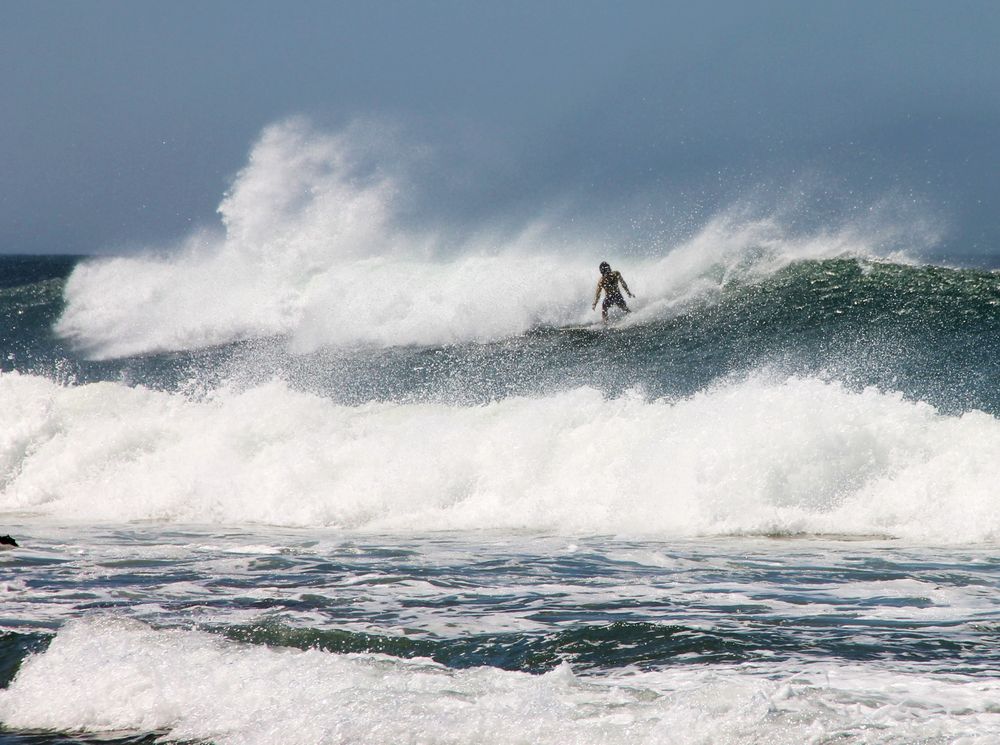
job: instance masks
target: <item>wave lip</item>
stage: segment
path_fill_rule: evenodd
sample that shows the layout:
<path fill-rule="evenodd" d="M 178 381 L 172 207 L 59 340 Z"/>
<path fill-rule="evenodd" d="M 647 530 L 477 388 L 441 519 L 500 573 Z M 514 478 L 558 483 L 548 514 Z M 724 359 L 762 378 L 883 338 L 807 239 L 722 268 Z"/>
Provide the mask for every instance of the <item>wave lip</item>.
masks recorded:
<path fill-rule="evenodd" d="M 712 388 L 683 400 L 647 399 L 635 393 L 610 400 L 594 389 L 580 388 L 549 396 L 511 398 L 481 406 L 381 403 L 345 407 L 274 381 L 242 392 L 219 390 L 203 400 L 109 383 L 64 388 L 40 377 L 0 375 L 0 510 L 34 512 L 62 520 L 108 521 L 161 520 L 178 523 L 265 524 L 398 532 L 488 529 L 668 536 L 800 534 L 887 535 L 928 544 L 994 541 L 1000 533 L 1000 517 L 995 510 L 1000 423 L 985 412 L 945 416 L 930 406 L 872 389 L 854 393 L 840 384 L 805 378 L 772 381 L 760 376 Z"/>
<path fill-rule="evenodd" d="M 292 351 L 306 352 L 325 347 L 427 345 L 506 338 L 540 325 L 555 326 L 593 322 L 597 317 L 589 308 L 597 277 L 596 264 L 607 257 L 606 241 L 584 234 L 567 237 L 566 227 L 541 213 L 517 231 L 493 231 L 487 226 L 463 234 L 447 224 L 423 230 L 404 227 L 399 216 L 407 186 L 404 157 L 362 135 L 357 127 L 333 134 L 317 132 L 302 119 L 292 119 L 266 128 L 220 206 L 221 230 L 196 232 L 174 249 L 81 263 L 67 282 L 65 311 L 56 325 L 57 332 L 96 359 L 202 348 L 244 339 L 274 336 L 288 337 Z M 801 235 L 785 228 L 777 218 L 752 218 L 734 211 L 715 216 L 694 236 L 663 255 L 630 260 L 623 269 L 638 297 L 636 319 L 658 317 L 737 278 L 762 277 L 796 260 L 885 254 L 895 231 L 844 229 Z"/>

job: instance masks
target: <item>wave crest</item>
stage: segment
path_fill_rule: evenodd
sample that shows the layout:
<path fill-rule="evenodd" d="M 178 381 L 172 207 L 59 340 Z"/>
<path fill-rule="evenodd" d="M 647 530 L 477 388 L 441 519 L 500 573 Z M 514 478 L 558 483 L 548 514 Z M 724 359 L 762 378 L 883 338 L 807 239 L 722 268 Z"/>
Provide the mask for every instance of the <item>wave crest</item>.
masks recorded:
<path fill-rule="evenodd" d="M 85 262 L 76 269 L 66 285 L 66 308 L 55 330 L 97 359 L 200 348 L 253 337 L 288 336 L 293 352 L 343 345 L 424 345 L 503 338 L 538 326 L 586 323 L 597 319 L 589 309 L 600 259 L 615 259 L 616 251 L 583 230 L 574 234 L 544 213 L 512 235 L 483 228 L 460 237 L 443 224 L 438 230 L 407 228 L 398 215 L 410 185 L 405 176 L 407 156 L 392 137 L 374 138 L 358 125 L 333 133 L 321 133 L 299 118 L 266 128 L 220 206 L 222 231 L 198 231 L 173 250 Z M 797 236 L 774 217 L 752 217 L 735 210 L 715 216 L 691 239 L 621 266 L 638 296 L 636 321 L 661 314 L 732 279 L 764 276 L 795 260 L 868 255 L 885 247 L 884 235 L 847 229 Z"/>

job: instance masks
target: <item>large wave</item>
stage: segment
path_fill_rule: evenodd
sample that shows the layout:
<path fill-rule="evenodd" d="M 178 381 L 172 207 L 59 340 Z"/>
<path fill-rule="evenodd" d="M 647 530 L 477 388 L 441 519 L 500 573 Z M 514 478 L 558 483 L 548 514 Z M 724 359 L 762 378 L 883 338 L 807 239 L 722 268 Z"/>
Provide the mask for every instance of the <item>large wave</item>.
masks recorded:
<path fill-rule="evenodd" d="M 852 392 L 841 384 L 806 378 L 771 380 L 761 375 L 712 387 L 682 400 L 650 399 L 636 393 L 610 398 L 593 389 L 579 388 L 541 397 L 515 397 L 480 406 L 375 402 L 351 407 L 292 389 L 279 380 L 242 391 L 217 390 L 203 399 L 109 383 L 63 387 L 44 378 L 13 373 L 0 376 L 0 510 L 26 511 L 62 520 L 123 521 L 146 519 L 194 523 L 258 523 L 382 531 L 472 530 L 491 529 L 674 536 L 794 533 L 879 534 L 935 543 L 988 541 L 1000 536 L 995 484 L 1000 483 L 1000 421 L 980 411 L 950 417 L 925 404 L 873 389 Z"/>
<path fill-rule="evenodd" d="M 196 232 L 175 248 L 87 262 L 78 267 L 66 285 L 66 308 L 56 330 L 95 359 L 198 348 L 254 337 L 286 335 L 295 352 L 340 345 L 418 345 L 494 339 L 517 334 L 540 324 L 557 325 L 595 321 L 589 305 L 600 259 L 615 261 L 620 251 L 581 229 L 571 229 L 539 208 L 539 218 L 517 230 L 498 231 L 485 226 L 458 232 L 443 223 L 438 229 L 406 227 L 399 216 L 408 191 L 417 188 L 405 175 L 405 159 L 355 126 L 336 133 L 321 133 L 300 118 L 267 127 L 220 206 L 222 230 Z M 805 234 L 792 232 L 778 219 L 731 210 L 712 218 L 690 239 L 630 257 L 625 274 L 638 296 L 636 320 L 663 313 L 736 277 L 761 276 L 795 260 L 884 254 L 901 244 L 896 226 L 863 225 Z"/>

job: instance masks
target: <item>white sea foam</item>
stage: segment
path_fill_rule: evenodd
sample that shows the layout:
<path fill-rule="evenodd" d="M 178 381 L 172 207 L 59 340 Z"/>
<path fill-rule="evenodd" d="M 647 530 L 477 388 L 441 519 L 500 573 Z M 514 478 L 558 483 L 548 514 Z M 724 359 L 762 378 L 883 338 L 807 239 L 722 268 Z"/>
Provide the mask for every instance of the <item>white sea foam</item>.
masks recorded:
<path fill-rule="evenodd" d="M 355 127 L 333 134 L 318 132 L 298 118 L 267 127 L 219 208 L 222 230 L 197 232 L 175 248 L 83 263 L 72 274 L 65 289 L 67 306 L 56 330 L 98 359 L 158 351 L 198 348 L 250 337 L 286 335 L 294 352 L 357 343 L 391 346 L 494 339 L 520 333 L 536 325 L 580 323 L 597 319 L 589 307 L 600 259 L 617 260 L 604 242 L 588 236 L 586 228 L 570 230 L 539 208 L 539 217 L 512 235 L 482 227 L 458 236 L 450 226 L 419 230 L 403 228 L 398 219 L 400 196 L 413 187 L 403 175 L 400 156 Z M 792 234 L 775 218 L 748 217 L 732 210 L 712 218 L 691 240 L 646 253 L 620 266 L 638 298 L 636 320 L 665 312 L 736 277 L 764 275 L 794 260 L 848 255 L 866 256 L 887 250 L 887 233 L 868 224 L 863 231 L 847 228 L 804 236 Z"/>
<path fill-rule="evenodd" d="M 632 394 L 612 399 L 585 387 L 543 397 L 516 397 L 481 406 L 386 403 L 343 406 L 276 381 L 243 391 L 218 390 L 204 400 L 110 383 L 63 387 L 39 376 L 0 375 L 0 511 L 30 511 L 58 519 L 122 521 L 144 519 L 194 523 L 251 523 L 407 532 L 440 529 L 496 529 L 675 536 L 801 532 L 898 536 L 922 542 L 978 542 L 1000 537 L 1000 517 L 995 508 L 1000 477 L 1000 422 L 985 413 L 945 416 L 928 405 L 872 389 L 854 393 L 839 384 L 810 379 L 771 380 L 761 376 L 717 386 L 676 403 Z"/>
<path fill-rule="evenodd" d="M 457 672 L 426 661 L 237 645 L 203 633 L 177 630 L 157 631 L 133 621 L 71 622 L 58 633 L 48 650 L 27 660 L 8 689 L 0 691 L 0 718 L 8 728 L 82 732 L 163 732 L 173 739 L 248 745 L 259 743 L 626 743 L 796 743 L 840 740 L 863 743 L 902 743 L 918 741 L 989 742 L 1000 736 L 1000 715 L 994 709 L 1000 683 L 987 678 L 925 673 L 917 669 L 820 663 L 796 669 L 775 665 L 766 675 L 749 667 L 681 666 L 650 673 L 578 677 L 565 665 L 543 676 L 481 667 Z"/>

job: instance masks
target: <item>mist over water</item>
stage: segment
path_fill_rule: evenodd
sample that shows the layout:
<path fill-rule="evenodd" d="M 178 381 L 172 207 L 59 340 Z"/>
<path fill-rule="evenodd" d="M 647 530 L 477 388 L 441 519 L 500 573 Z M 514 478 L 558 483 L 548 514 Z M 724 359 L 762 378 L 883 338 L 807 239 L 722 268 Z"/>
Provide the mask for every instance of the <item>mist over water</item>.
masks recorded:
<path fill-rule="evenodd" d="M 66 287 L 66 308 L 55 330 L 96 359 L 207 347 L 247 338 L 283 335 L 294 354 L 328 347 L 432 345 L 494 340 L 520 334 L 536 327 L 593 323 L 597 316 L 587 308 L 600 260 L 624 261 L 638 297 L 633 323 L 662 317 L 733 282 L 765 277 L 793 262 L 838 257 L 889 258 L 920 254 L 936 237 L 932 223 L 892 209 L 890 202 L 872 206 L 864 216 L 832 226 L 796 227 L 781 214 L 796 211 L 787 205 L 767 211 L 738 205 L 709 218 L 688 237 L 669 244 L 657 238 L 638 248 L 630 238 L 626 254 L 595 225 L 564 223 L 544 206 L 519 228 L 456 228 L 443 222 L 437 228 L 408 226 L 401 216 L 408 191 L 420 190 L 409 178 L 403 145 L 376 145 L 360 124 L 332 134 L 317 131 L 301 118 L 267 127 L 219 208 L 223 229 L 194 233 L 172 250 L 87 262 L 76 269 Z"/>

